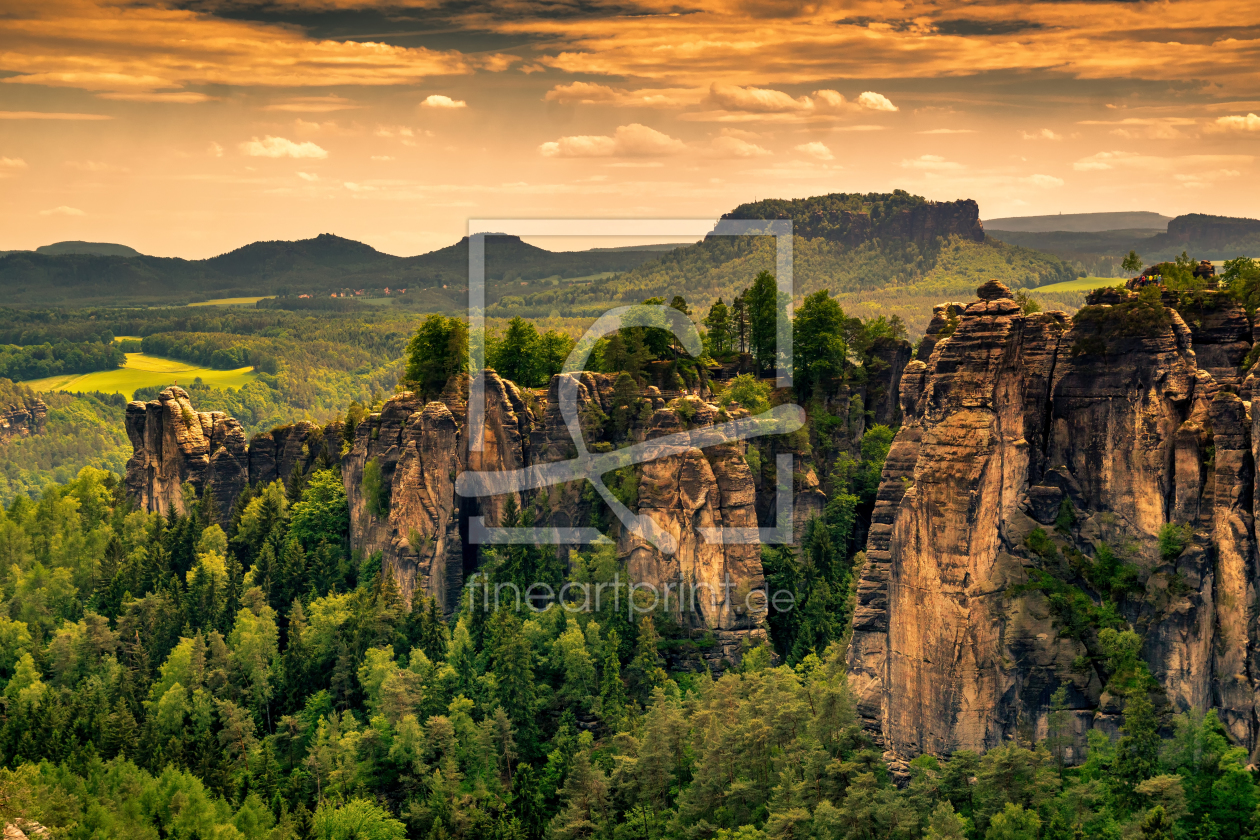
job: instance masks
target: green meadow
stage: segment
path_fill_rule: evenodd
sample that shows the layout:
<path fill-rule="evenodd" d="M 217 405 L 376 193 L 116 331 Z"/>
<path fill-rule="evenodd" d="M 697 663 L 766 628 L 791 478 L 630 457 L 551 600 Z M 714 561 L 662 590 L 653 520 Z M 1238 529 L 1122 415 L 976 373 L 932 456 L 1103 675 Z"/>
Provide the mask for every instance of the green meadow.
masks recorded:
<path fill-rule="evenodd" d="M 273 296 L 257 296 L 253 297 L 239 297 L 216 299 L 187 304 L 191 307 L 208 306 L 253 306 L 260 300 L 268 298 Z"/>
<path fill-rule="evenodd" d="M 1027 291 L 1042 294 L 1052 294 L 1066 292 L 1088 292 L 1098 288 L 1110 286 L 1120 286 L 1126 282 L 1125 278 L 1101 277 L 1091 276 L 1047 285 L 1029 289 Z"/>
<path fill-rule="evenodd" d="M 138 353 L 128 353 L 125 366 L 114 370 L 55 376 L 22 383 L 37 391 L 53 391 L 119 393 L 129 396 L 140 388 L 177 384 L 182 380 L 186 385 L 198 378 L 209 386 L 238 388 L 257 376 L 252 367 L 244 367 L 233 370 L 218 370 L 192 365 L 186 362 Z"/>

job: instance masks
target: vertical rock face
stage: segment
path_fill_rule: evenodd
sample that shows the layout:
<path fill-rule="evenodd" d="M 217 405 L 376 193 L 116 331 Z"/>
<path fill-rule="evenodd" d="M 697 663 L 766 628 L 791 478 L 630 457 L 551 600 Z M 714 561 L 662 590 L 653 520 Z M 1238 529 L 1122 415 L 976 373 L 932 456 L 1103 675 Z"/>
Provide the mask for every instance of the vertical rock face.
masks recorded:
<path fill-rule="evenodd" d="M 153 402 L 131 402 L 126 409 L 126 429 L 134 451 L 126 466 L 125 484 L 129 493 L 145 511 L 185 513 L 183 485 L 189 483 L 199 496 L 210 486 L 217 505 L 221 522 L 226 524 L 238 495 L 249 485 L 287 478 L 297 463 L 307 472 L 322 455 L 325 463 L 335 463 L 340 456 L 340 423 L 334 423 L 325 428 L 306 422 L 261 435 L 248 445 L 242 424 L 222 412 L 196 412 L 185 389 L 174 386 L 163 390 Z"/>
<path fill-rule="evenodd" d="M 1215 707 L 1235 741 L 1256 751 L 1257 656 L 1256 435 L 1250 404 L 1239 397 L 1238 363 L 1250 348 L 1244 315 L 1216 302 L 1190 326 L 1176 311 L 1144 299 L 1117 297 L 1114 306 L 1087 309 L 1070 324 L 1059 312 L 1024 315 L 1003 286 L 989 282 L 958 318 L 952 333 L 933 341 L 928 355 L 908 365 L 900 383 L 904 420 L 886 462 L 860 577 L 849 662 L 860 715 L 897 762 L 918 754 L 989 749 L 1028 725 L 1044 733 L 1052 692 L 1066 685 L 1079 740 L 1091 725 L 1113 730 L 1115 707 L 1095 629 L 1071 627 L 1041 583 L 1053 574 L 1096 600 L 1102 598 L 1084 572 L 1104 542 L 1134 566 L 1137 581 L 1115 606 L 1143 640 L 1142 656 L 1162 686 L 1156 704 L 1171 711 Z M 1187 527 L 1194 536 L 1179 557 L 1160 555 L 1159 535 L 1170 522 Z M 946 322 L 950 311 L 939 306 L 934 323 Z"/>
<path fill-rule="evenodd" d="M 0 442 L 16 438 L 28 437 L 43 434 L 46 422 L 47 406 L 41 399 L 33 398 L 24 403 L 11 405 L 0 410 Z"/>

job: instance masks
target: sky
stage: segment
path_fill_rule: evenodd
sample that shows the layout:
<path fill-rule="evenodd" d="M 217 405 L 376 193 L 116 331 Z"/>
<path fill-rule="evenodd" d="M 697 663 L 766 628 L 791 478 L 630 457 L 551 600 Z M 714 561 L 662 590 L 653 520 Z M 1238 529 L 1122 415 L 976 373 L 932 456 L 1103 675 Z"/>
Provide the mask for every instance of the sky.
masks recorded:
<path fill-rule="evenodd" d="M 152 255 L 204 258 L 256 241 L 334 233 L 403 256 L 449 245 L 465 233 L 469 218 L 711 218 L 755 199 L 903 189 L 935 200 L 976 199 L 983 217 L 1128 210 L 1260 217 L 1260 1 L 1206 0 L 1187 2 L 796 2 L 792 0 L 508 0 L 496 4 L 423 0 L 0 0 L 0 249 L 28 249 L 60 240 L 120 242 Z"/>

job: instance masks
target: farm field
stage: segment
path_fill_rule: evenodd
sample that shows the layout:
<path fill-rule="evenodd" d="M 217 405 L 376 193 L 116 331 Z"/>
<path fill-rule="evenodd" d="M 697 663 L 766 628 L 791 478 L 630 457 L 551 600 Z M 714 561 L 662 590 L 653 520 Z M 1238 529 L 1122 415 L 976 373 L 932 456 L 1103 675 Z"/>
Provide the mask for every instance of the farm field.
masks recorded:
<path fill-rule="evenodd" d="M 129 397 L 139 388 L 173 384 L 181 380 L 189 384 L 198 378 L 210 386 L 238 388 L 257 376 L 252 367 L 244 367 L 233 370 L 217 370 L 195 366 L 185 362 L 138 353 L 129 353 L 124 367 L 114 370 L 49 377 L 22 383 L 37 391 L 51 391 L 121 393 Z"/>
<path fill-rule="evenodd" d="M 187 304 L 191 307 L 212 306 L 252 306 L 260 300 L 269 298 L 273 296 L 257 296 L 253 297 L 240 297 L 216 299 Z"/>
<path fill-rule="evenodd" d="M 1125 278 L 1099 277 L 1086 277 L 1074 280 L 1028 289 L 1027 292 L 1046 293 L 1052 294 L 1066 292 L 1088 292 L 1098 288 L 1109 286 L 1119 286 L 1125 283 Z"/>

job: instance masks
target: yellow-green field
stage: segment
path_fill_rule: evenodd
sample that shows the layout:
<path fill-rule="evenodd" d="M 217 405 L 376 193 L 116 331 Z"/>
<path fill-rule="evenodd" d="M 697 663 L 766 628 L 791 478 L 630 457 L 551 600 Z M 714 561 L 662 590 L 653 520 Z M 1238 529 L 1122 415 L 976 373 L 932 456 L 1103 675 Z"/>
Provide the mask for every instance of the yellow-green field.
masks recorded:
<path fill-rule="evenodd" d="M 241 297 L 217 299 L 187 304 L 191 306 L 252 306 L 260 300 L 269 298 L 273 296 L 257 296 L 255 297 Z"/>
<path fill-rule="evenodd" d="M 136 389 L 174 384 L 180 381 L 190 385 L 198 376 L 209 386 L 238 388 L 257 376 L 251 366 L 225 371 L 193 366 L 185 362 L 138 353 L 129 353 L 124 367 L 114 370 L 80 374 L 64 375 L 29 381 L 22 383 L 37 391 L 53 391 L 122 393 L 130 397 Z"/>
<path fill-rule="evenodd" d="M 1086 277 L 1074 280 L 1052 284 L 1031 289 L 1026 291 L 1039 293 L 1088 292 L 1101 287 L 1122 285 L 1127 281 L 1123 278 L 1097 277 Z"/>

